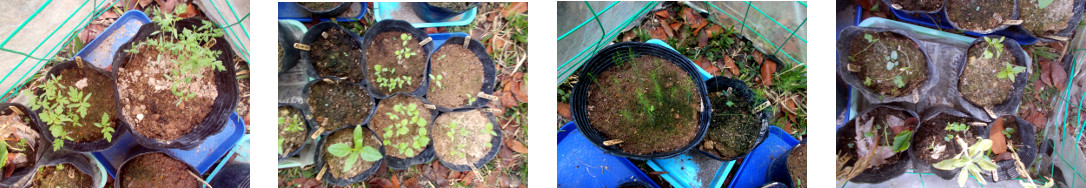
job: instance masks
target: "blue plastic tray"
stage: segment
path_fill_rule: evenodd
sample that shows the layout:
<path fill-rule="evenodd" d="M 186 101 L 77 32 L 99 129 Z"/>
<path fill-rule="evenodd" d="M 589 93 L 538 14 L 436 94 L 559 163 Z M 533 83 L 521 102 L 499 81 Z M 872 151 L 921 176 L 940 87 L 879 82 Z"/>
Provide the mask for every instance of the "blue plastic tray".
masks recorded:
<path fill-rule="evenodd" d="M 251 163 L 250 160 L 250 135 L 245 133 L 239 140 L 235 146 L 230 151 L 222 160 L 211 172 L 208 178 L 205 179 L 206 182 L 211 182 L 215 176 L 219 173 L 226 164 L 231 163 Z M 235 155 L 239 156 L 230 161 L 224 161 L 229 160 L 231 156 Z"/>
<path fill-rule="evenodd" d="M 295 20 L 302 22 L 311 22 L 314 20 L 310 15 L 305 9 L 305 8 L 298 5 L 294 2 L 278 2 L 278 19 Z M 362 20 L 367 11 L 368 7 L 366 6 L 366 2 L 360 2 L 361 7 L 359 12 L 356 16 L 350 17 L 337 17 L 336 19 L 340 21 L 355 20 Z M 319 21 L 331 21 L 331 19 L 327 18 L 320 18 Z M 351 5 L 352 7 L 348 9 L 345 13 L 351 11 L 355 5 Z"/>
<path fill-rule="evenodd" d="M 770 126 L 769 135 L 762 143 L 751 152 L 747 156 L 739 167 L 737 172 L 730 183 L 729 188 L 758 187 L 767 183 L 766 172 L 772 162 L 772 160 L 782 155 L 787 151 L 799 143 L 796 139 L 776 126 Z"/>
<path fill-rule="evenodd" d="M 920 13 L 913 15 L 902 11 L 890 8 L 892 14 L 902 21 L 941 29 L 954 30 L 949 21 L 944 10 L 934 13 L 926 14 Z M 1015 40 L 1021 45 L 1030 45 L 1036 42 L 1038 39 L 1027 34 L 1018 26 L 1012 26 L 986 35 L 998 35 L 1007 37 Z M 965 32 L 965 34 L 976 37 L 987 36 L 972 32 Z"/>
<path fill-rule="evenodd" d="M 137 32 L 141 26 L 152 21 L 142 12 L 137 10 L 132 10 L 125 13 L 120 17 L 113 24 L 108 27 L 98 36 L 77 53 L 76 56 L 81 57 L 83 60 L 106 70 L 112 70 L 108 67 L 113 64 L 113 57 L 117 49 L 125 42 L 129 41 Z M 99 45 L 108 45 L 108 48 L 97 48 Z"/>
<path fill-rule="evenodd" d="M 245 124 L 236 112 L 231 115 L 229 120 L 221 132 L 209 137 L 200 145 L 190 150 L 171 149 L 161 150 L 161 151 L 190 165 L 196 168 L 199 174 L 203 174 L 209 169 L 221 158 L 234 147 L 245 133 Z M 98 152 L 92 153 L 95 158 L 106 167 L 107 172 L 114 178 L 116 174 L 116 170 L 125 160 L 128 150 L 138 145 L 129 131 L 120 136 L 114 145 L 108 149 Z"/>
<path fill-rule="evenodd" d="M 648 183 L 654 187 L 660 187 L 642 172 L 632 163 L 628 159 L 606 154 L 593 144 L 578 131 L 573 121 L 563 126 L 558 133 L 557 156 L 558 160 L 557 165 L 558 174 L 557 181 L 559 187 L 616 187 L 626 182 L 637 181 Z"/>
<path fill-rule="evenodd" d="M 402 4 L 398 2 L 377 2 L 374 6 L 374 19 L 377 21 L 388 19 L 398 19 L 407 21 L 417 28 L 432 27 L 464 26 L 469 24 L 473 21 L 477 14 L 477 8 L 472 8 L 459 16 L 451 18 L 444 22 L 426 22 L 417 17 L 413 11 L 413 8 L 406 6 L 401 6 Z"/>

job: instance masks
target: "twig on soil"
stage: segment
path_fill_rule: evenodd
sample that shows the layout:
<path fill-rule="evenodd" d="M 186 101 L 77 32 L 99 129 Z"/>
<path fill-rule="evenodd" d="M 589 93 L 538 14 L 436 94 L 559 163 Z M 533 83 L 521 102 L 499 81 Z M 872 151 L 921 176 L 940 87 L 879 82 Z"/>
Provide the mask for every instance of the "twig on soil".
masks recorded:
<path fill-rule="evenodd" d="M 199 176 L 190 171 L 188 171 L 188 175 L 189 174 L 195 178 L 196 178 L 196 180 L 202 183 L 209 188 L 211 188 L 213 187 L 209 184 Z"/>

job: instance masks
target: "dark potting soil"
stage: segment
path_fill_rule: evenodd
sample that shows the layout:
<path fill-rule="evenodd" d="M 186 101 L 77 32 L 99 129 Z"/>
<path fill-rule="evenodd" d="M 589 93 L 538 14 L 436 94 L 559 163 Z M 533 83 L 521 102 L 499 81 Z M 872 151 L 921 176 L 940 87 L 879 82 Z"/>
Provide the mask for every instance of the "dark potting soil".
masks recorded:
<path fill-rule="evenodd" d="M 370 46 L 366 51 L 366 58 L 367 74 L 371 87 L 375 87 L 380 91 L 388 94 L 401 93 L 405 93 L 413 91 L 420 85 L 424 78 L 426 61 L 426 55 L 423 49 L 425 47 L 418 44 L 417 38 L 412 38 L 405 43 L 401 38 L 401 34 L 412 35 L 409 33 L 391 31 L 381 33 L 377 35 Z M 376 81 L 379 77 L 376 75 L 378 70 L 374 69 L 374 65 L 379 65 L 384 69 L 388 68 L 389 72 L 382 72 L 380 78 L 392 79 L 406 76 L 411 78 L 411 82 L 404 82 L 401 87 L 389 91 L 389 87 L 382 86 Z M 417 54 L 400 60 L 395 52 L 408 47 L 410 52 Z"/>
<path fill-rule="evenodd" d="M 869 89 L 880 94 L 895 97 L 906 95 L 917 89 L 924 80 L 928 78 L 925 56 L 916 43 L 905 36 L 891 32 L 864 32 L 864 36 L 853 39 L 849 48 L 850 54 L 849 59 L 850 63 L 858 65 L 860 70 L 856 74 L 864 80 L 865 86 Z M 899 87 L 895 81 L 899 75 L 904 86 Z M 873 42 L 865 39 L 867 35 L 873 36 Z"/>
<path fill-rule="evenodd" d="M 802 188 L 803 187 L 807 187 L 806 171 L 807 173 L 806 164 L 806 154 L 807 144 L 802 144 L 797 146 L 793 150 L 789 155 L 787 163 L 789 174 L 793 177 L 791 177 L 794 187 Z"/>
<path fill-rule="evenodd" d="M 26 168 L 33 168 L 36 163 L 36 152 L 39 148 L 34 148 L 40 140 L 39 133 L 29 126 L 37 126 L 27 123 L 30 122 L 27 116 L 12 113 L 7 115 L 0 115 L 0 125 L 5 125 L 11 130 L 15 130 L 10 132 L 6 131 L 4 132 L 13 134 L 3 134 L 0 141 L 6 142 L 9 147 L 7 148 L 8 156 L 8 161 L 0 161 L 0 163 L 4 163 L 3 169 L 0 169 L 3 178 L 7 178 L 15 169 Z M 0 109 L 0 111 L 5 111 L 10 113 L 10 110 Z M 26 140 L 25 143 L 19 144 L 22 140 Z"/>
<path fill-rule="evenodd" d="M 760 127 L 761 124 L 757 116 L 754 112 L 754 104 L 750 104 L 748 99 L 737 94 L 732 94 L 738 91 L 725 92 L 717 92 L 709 93 L 709 98 L 712 105 L 713 113 L 710 119 L 710 126 L 705 138 L 698 146 L 700 150 L 709 152 L 723 159 L 728 159 L 740 156 L 751 150 L 759 135 Z M 734 104 L 730 106 L 726 105 L 730 102 Z"/>
<path fill-rule="evenodd" d="M 82 173 L 74 166 L 68 163 L 64 163 L 62 169 L 57 170 L 56 166 L 50 166 L 40 167 L 39 172 L 35 175 L 32 187 L 43 188 L 59 188 L 63 187 L 65 188 L 88 187 L 93 184 L 93 180 L 91 176 Z"/>
<path fill-rule="evenodd" d="M 994 29 L 1000 27 L 1005 21 L 1010 20 L 1014 12 L 1014 0 L 946 0 L 946 13 L 949 20 L 955 23 L 962 29 L 978 31 L 984 31 Z"/>
<path fill-rule="evenodd" d="M 601 73 L 594 78 L 587 78 L 593 85 L 589 90 L 587 107 L 592 126 L 599 131 L 606 140 L 620 140 L 624 142 L 616 145 L 625 152 L 635 154 L 644 154 L 665 152 L 678 149 L 690 143 L 696 135 L 699 117 L 698 110 L 701 106 L 698 93 L 692 79 L 678 66 L 667 60 L 649 55 L 642 55 L 641 57 L 623 62 Z"/>
<path fill-rule="evenodd" d="M 968 59 L 961 74 L 958 85 L 960 92 L 965 99 L 979 106 L 984 107 L 997 105 L 1003 103 L 1009 96 L 1013 87 L 1013 82 L 1006 78 L 997 78 L 998 73 L 1005 68 L 1005 63 L 1009 63 L 1017 67 L 1016 60 L 1009 49 L 1005 47 L 1002 53 L 997 57 L 993 56 L 990 60 L 981 57 L 987 47 L 993 54 L 997 51 L 986 42 L 978 42 L 967 51 Z"/>
<path fill-rule="evenodd" d="M 429 121 L 433 120 L 433 115 L 429 110 L 424 107 L 423 101 L 418 98 L 400 94 L 384 100 L 378 105 L 376 113 L 373 118 L 370 125 L 378 135 L 385 135 L 385 127 L 391 127 L 402 121 L 408 121 L 411 117 L 394 112 L 394 105 L 401 104 L 404 108 L 411 104 L 415 104 L 419 112 L 418 119 Z M 422 150 L 414 150 L 413 154 L 409 156 L 399 152 L 393 145 L 406 144 L 411 145 L 419 134 L 419 126 L 410 124 L 407 126 L 409 130 L 406 134 L 390 137 L 382 137 L 390 142 L 385 148 L 387 155 L 399 158 L 408 158 L 416 156 Z M 393 120 L 389 114 L 397 115 L 399 119 Z M 427 130 L 428 133 L 432 131 Z"/>
<path fill-rule="evenodd" d="M 165 154 L 161 153 L 152 153 L 141 155 L 132 159 L 123 167 L 122 172 L 118 181 L 121 181 L 121 187 L 161 187 L 165 186 L 170 187 L 198 187 L 203 185 L 189 173 L 192 173 L 185 163 L 172 158 Z"/>
<path fill-rule="evenodd" d="M 114 87 L 111 80 L 107 76 L 98 74 L 94 71 L 90 69 L 73 68 L 65 70 L 60 73 L 60 84 L 71 87 L 75 87 L 86 95 L 91 95 L 87 102 L 91 105 L 87 112 L 86 116 L 82 117 L 79 122 L 80 126 L 70 123 L 66 123 L 62 125 L 63 129 L 73 138 L 75 142 L 84 142 L 100 140 L 104 138 L 100 128 L 93 125 L 101 121 L 103 114 L 109 115 L 109 126 L 116 129 L 116 123 L 119 116 L 116 113 L 116 105 Z"/>
<path fill-rule="evenodd" d="M 1003 153 L 997 154 L 995 152 L 995 146 L 1001 144 L 995 142 L 1001 142 L 1005 145 L 1009 141 L 1014 144 L 1011 147 L 1020 152 L 1023 147 L 1019 131 L 1021 131 L 1015 120 L 1017 120 L 1012 116 L 1005 116 L 1001 118 L 1002 120 L 1002 127 L 995 126 L 991 127 L 989 138 L 993 141 L 993 148 L 988 152 L 986 152 L 989 158 L 996 162 L 1007 160 L 1013 160 L 1010 148 L 1006 149 Z M 1002 133 L 1007 128 L 1013 129 L 1013 133 L 1009 133 L 1011 137 L 1008 137 Z M 1023 161 L 1024 163 L 1029 161 Z"/>
<path fill-rule="evenodd" d="M 361 68 L 361 59 L 362 52 L 358 42 L 345 31 L 333 27 L 321 33 L 321 37 L 312 43 L 310 54 L 314 68 L 320 77 L 334 76 L 356 83 L 361 82 L 363 75 Z"/>
<path fill-rule="evenodd" d="M 302 2 L 301 5 L 311 10 L 316 11 L 326 11 L 332 9 L 340 5 L 342 3 L 337 2 Z"/>
<path fill-rule="evenodd" d="M 486 114 L 478 110 L 446 113 L 440 116 L 435 120 L 432 134 L 434 147 L 437 155 L 443 160 L 450 163 L 459 164 L 470 164 L 480 159 L 490 151 L 492 147 L 487 147 L 493 137 L 492 133 L 494 129 L 487 129 L 486 124 L 491 123 Z M 456 129 L 452 128 L 452 123 L 456 123 Z"/>
<path fill-rule="evenodd" d="M 209 67 L 199 72 L 202 77 L 193 77 L 190 83 L 183 85 L 182 92 L 194 94 L 194 96 L 178 104 L 179 97 L 174 95 L 170 88 L 172 82 L 166 76 L 170 70 L 178 69 L 175 56 L 164 54 L 159 58 L 159 51 L 145 45 L 137 47 L 141 53 L 131 53 L 125 67 L 120 67 L 117 73 L 117 84 L 123 114 L 127 121 L 132 126 L 132 130 L 146 137 L 161 140 L 174 140 L 188 133 L 203 121 L 211 109 L 214 100 L 218 94 L 214 80 L 213 70 Z M 155 62 L 158 58 L 162 62 Z"/>
<path fill-rule="evenodd" d="M 930 143 L 927 145 L 917 145 L 909 146 L 918 149 L 919 158 L 930 164 L 934 164 L 953 157 L 958 154 L 964 149 L 957 143 L 956 139 L 960 138 L 970 145 L 976 143 L 978 135 L 976 135 L 973 129 L 980 128 L 971 126 L 968 130 L 960 132 L 945 129 L 948 123 L 955 122 L 969 125 L 969 119 L 965 118 L 955 117 L 947 115 L 941 115 L 924 122 L 919 129 L 914 135 L 913 139 L 920 139 L 920 142 L 913 143 Z M 948 141 L 945 140 L 947 134 L 952 134 L 954 138 Z M 939 151 L 941 147 L 946 147 Z"/>
<path fill-rule="evenodd" d="M 289 106 L 279 106 L 278 111 L 278 117 L 282 119 L 278 123 L 279 137 L 285 140 L 280 145 L 282 148 L 283 152 L 280 156 L 284 155 L 298 149 L 305 141 L 306 132 L 303 115 L 298 111 L 296 109 Z M 285 129 L 292 124 L 301 125 L 302 130 L 288 131 Z"/>
<path fill-rule="evenodd" d="M 347 157 L 351 156 L 337 157 L 327 152 L 327 148 L 336 143 L 346 143 L 350 148 L 354 148 L 353 137 L 353 132 L 354 128 L 346 128 L 331 134 L 327 137 L 322 148 L 324 151 L 321 157 L 326 161 L 327 172 L 331 174 L 334 177 L 343 179 L 353 177 L 358 175 L 370 168 L 374 163 L 373 161 L 357 160 L 351 169 L 344 169 Z M 379 149 L 381 145 L 380 141 L 369 131 L 362 131 L 365 138 L 364 145 Z"/>
<path fill-rule="evenodd" d="M 310 86 L 310 92 L 307 103 L 312 111 L 313 119 L 325 131 L 332 131 L 341 127 L 350 126 L 361 124 L 369 113 L 374 103 L 373 99 L 369 95 L 361 86 L 341 81 L 334 83 L 329 83 L 325 81 L 321 81 Z"/>
<path fill-rule="evenodd" d="M 895 4 L 901 5 L 903 10 L 914 11 L 920 11 L 929 12 L 934 11 L 942 7 L 945 1 L 941 0 L 892 0 L 891 2 Z"/>
<path fill-rule="evenodd" d="M 855 122 L 852 126 L 857 127 L 862 126 L 857 124 L 862 123 L 860 120 L 866 121 L 870 118 L 874 118 L 871 122 L 874 124 L 871 126 L 878 126 L 877 132 L 872 134 L 879 137 L 877 141 L 879 146 L 888 146 L 892 148 L 893 144 L 893 140 L 896 135 L 902 131 L 912 130 L 919 121 L 906 112 L 889 108 L 876 108 L 868 112 L 857 118 Z M 856 161 L 860 156 L 858 151 L 854 148 L 857 142 L 855 129 L 850 129 L 853 131 L 849 133 L 847 138 L 838 138 L 841 139 L 847 139 L 847 143 L 850 144 L 850 154 L 857 157 L 850 161 Z M 906 157 L 908 155 L 899 155 L 896 154 L 886 159 L 884 163 L 874 166 L 869 167 L 869 169 L 881 168 L 885 165 L 893 163 Z M 889 116 L 893 116 L 905 121 L 905 125 L 889 125 L 888 122 Z M 894 127 L 900 127 L 899 130 L 894 130 Z"/>
<path fill-rule="evenodd" d="M 1052 3 L 1043 9 L 1039 7 L 1037 0 L 1023 0 L 1018 2 L 1020 7 L 1019 10 L 1020 17 L 1023 21 L 1022 26 L 1031 33 L 1039 37 L 1043 37 L 1048 35 L 1052 35 L 1068 27 L 1068 23 L 1074 14 L 1074 0 L 1053 0 Z"/>
<path fill-rule="evenodd" d="M 472 2 L 429 2 L 430 5 L 437 7 L 445 8 L 451 10 L 449 11 L 457 12 L 461 12 L 467 10 L 472 7 L 471 6 Z"/>
<path fill-rule="evenodd" d="M 476 98 L 482 87 L 484 77 L 483 68 L 480 62 L 473 52 L 460 45 L 447 45 L 440 48 L 432 55 L 431 60 L 432 71 L 430 74 L 435 76 L 440 75 L 443 77 L 440 81 L 431 79 L 430 90 L 426 98 L 436 105 L 453 108 L 468 105 L 469 99 Z M 442 85 L 436 85 L 438 81 Z"/>

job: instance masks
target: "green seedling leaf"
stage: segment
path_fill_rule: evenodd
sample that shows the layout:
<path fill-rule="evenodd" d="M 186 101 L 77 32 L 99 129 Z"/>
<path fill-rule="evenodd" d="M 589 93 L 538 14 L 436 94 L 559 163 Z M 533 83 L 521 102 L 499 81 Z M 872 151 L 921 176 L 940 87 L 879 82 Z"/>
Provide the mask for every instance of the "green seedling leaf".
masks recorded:
<path fill-rule="evenodd" d="M 343 157 L 349 154 L 350 153 L 352 148 L 350 147 L 345 143 L 337 143 L 328 147 L 327 150 L 329 153 L 337 157 Z"/>
<path fill-rule="evenodd" d="M 911 139 L 913 132 L 911 131 L 906 130 L 901 132 L 897 135 L 894 138 L 893 147 L 892 147 L 895 153 L 901 152 L 904 151 L 909 148 Z"/>

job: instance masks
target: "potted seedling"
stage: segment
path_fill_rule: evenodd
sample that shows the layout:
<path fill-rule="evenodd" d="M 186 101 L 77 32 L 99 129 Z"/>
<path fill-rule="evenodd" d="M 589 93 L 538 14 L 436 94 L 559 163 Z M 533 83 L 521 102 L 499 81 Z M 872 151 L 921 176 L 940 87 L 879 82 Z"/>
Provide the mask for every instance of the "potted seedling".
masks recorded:
<path fill-rule="evenodd" d="M 839 59 L 839 73 L 845 81 L 851 86 L 859 89 L 869 101 L 874 103 L 905 102 L 914 103 L 919 102 L 923 90 L 930 89 L 935 82 L 934 73 L 934 67 L 928 59 L 926 53 L 918 46 L 917 42 L 902 31 L 878 28 L 849 27 L 842 31 L 838 45 L 839 53 L 843 55 Z"/>
<path fill-rule="evenodd" d="M 952 153 L 954 156 L 934 164 L 933 167 L 942 170 L 947 170 L 958 171 L 956 176 L 959 186 L 964 186 L 966 181 L 972 176 L 981 184 L 986 184 L 985 178 L 979 178 L 982 172 L 996 170 L 997 166 L 984 152 L 988 151 L 992 144 L 991 140 L 979 138 L 975 138 L 977 141 L 975 145 L 970 145 L 965 142 L 963 138 L 959 137 L 954 139 L 956 144 L 961 148 L 968 148 L 960 150 L 958 153 Z"/>
<path fill-rule="evenodd" d="M 29 183 L 36 169 L 35 168 L 41 155 L 46 149 L 44 144 L 40 144 L 40 121 L 37 115 L 24 106 L 14 103 L 0 103 L 0 139 L 0 172 L 0 186 L 9 187 L 26 187 Z"/>
<path fill-rule="evenodd" d="M 938 12 L 943 9 L 944 0 L 882 0 L 883 3 L 894 9 L 903 11 L 909 13 L 934 13 Z"/>
<path fill-rule="evenodd" d="M 571 99 L 571 110 L 578 127 L 589 140 L 609 154 L 636 159 L 667 158 L 683 153 L 696 146 L 704 136 L 711 111 L 704 82 L 690 61 L 676 52 L 664 47 L 653 44 L 628 42 L 611 45 L 602 50 L 589 60 L 580 75 L 581 81 L 575 85 Z"/>
<path fill-rule="evenodd" d="M 305 116 L 299 108 L 292 105 L 281 103 L 278 107 L 278 128 L 279 132 L 278 143 L 278 159 L 281 160 L 297 155 L 301 149 L 309 139 L 309 133 L 312 132 L 310 128 L 306 123 Z"/>
<path fill-rule="evenodd" d="M 1016 169 L 1016 160 L 1014 154 L 1017 153 L 1017 158 L 1026 166 L 1030 166 L 1037 155 L 1037 148 L 1034 143 L 1034 126 L 1027 121 L 1017 117 L 1008 115 L 1000 117 L 989 125 L 990 130 L 989 137 L 992 142 L 992 147 L 983 154 L 995 162 L 998 167 L 996 171 L 998 178 L 993 178 L 991 173 L 982 172 L 982 177 L 989 181 L 997 181 L 1008 180 L 1019 177 L 1019 173 Z M 1012 149 L 1017 152 L 1011 152 Z"/>
<path fill-rule="evenodd" d="M 1033 36 L 1066 41 L 1081 19 L 1083 11 L 1083 6 L 1086 6 L 1086 1 L 1082 0 L 1023 0 L 1019 2 L 1019 11 L 1022 22 L 1021 26 Z"/>
<path fill-rule="evenodd" d="M 321 22 L 308 30 L 301 40 L 301 45 L 294 45 L 301 47 L 301 58 L 311 63 L 318 77 L 337 77 L 355 83 L 359 83 L 363 79 L 362 58 L 363 52 L 359 36 L 355 33 L 342 27 L 334 22 Z"/>
<path fill-rule="evenodd" d="M 972 159 L 975 157 L 961 158 L 962 154 L 968 147 L 968 145 L 976 144 L 980 141 L 986 139 L 988 131 L 985 123 L 975 121 L 963 113 L 955 111 L 947 107 L 938 107 L 928 110 L 935 113 L 927 116 L 914 134 L 914 138 L 909 149 L 910 154 L 913 158 L 914 168 L 921 169 L 930 169 L 935 174 L 944 179 L 950 179 L 960 174 L 956 167 L 947 169 L 947 166 L 941 166 L 937 165 L 932 168 L 935 164 L 952 159 Z M 973 152 L 969 152 L 968 156 L 973 156 Z"/>
<path fill-rule="evenodd" d="M 89 154 L 77 153 L 58 153 L 38 167 L 31 187 L 51 188 L 56 187 L 100 187 L 105 185 L 106 178 L 104 174 L 96 165 L 96 161 L 93 161 Z"/>
<path fill-rule="evenodd" d="M 764 110 L 764 106 L 759 107 L 764 100 L 757 97 L 747 86 L 743 81 L 722 77 L 714 77 L 706 82 L 709 93 L 709 98 L 713 114 L 710 119 L 709 128 L 705 137 L 698 146 L 698 150 L 706 153 L 713 158 L 726 161 L 742 158 L 761 143 L 766 137 L 768 130 L 768 114 Z"/>
<path fill-rule="evenodd" d="M 429 75 L 431 85 L 429 86 L 430 90 L 427 95 L 427 99 L 435 104 L 438 110 L 445 112 L 484 106 L 490 101 L 486 98 L 479 95 L 492 95 L 495 87 L 496 72 L 493 61 L 486 52 L 485 47 L 477 41 L 462 37 L 451 37 L 431 55 L 430 60 L 432 69 Z M 470 41 L 465 44 L 465 40 Z"/>
<path fill-rule="evenodd" d="M 122 121 L 130 125 L 133 134 L 141 145 L 157 148 L 192 148 L 200 144 L 209 136 L 222 130 L 229 116 L 236 108 L 238 97 L 238 89 L 233 63 L 233 54 L 223 35 L 223 30 L 210 21 L 197 18 L 183 19 L 157 10 L 152 23 L 143 25 L 133 38 L 118 49 L 112 67 L 117 76 L 116 82 Z M 179 6 L 174 12 L 179 14 L 185 12 L 185 6 Z"/>
<path fill-rule="evenodd" d="M 968 31 L 980 34 L 987 34 L 1004 29 L 1012 25 L 1017 25 L 1022 23 L 1018 18 L 1018 0 L 993 0 L 987 1 L 965 0 L 946 0 L 944 5 L 946 16 L 949 21 L 951 26 L 957 29 Z"/>
<path fill-rule="evenodd" d="M 351 127 L 357 125 L 366 124 L 373 115 L 376 103 L 372 97 L 366 92 L 363 86 L 346 81 L 334 78 L 326 78 L 319 80 L 314 80 L 307 84 L 303 90 L 303 96 L 310 111 L 310 116 L 306 117 L 309 124 L 315 125 L 315 132 L 322 135 L 330 133 L 330 131 L 345 127 Z"/>
<path fill-rule="evenodd" d="M 481 168 L 498 153 L 502 140 L 501 128 L 495 125 L 493 115 L 481 109 L 476 110 L 462 111 L 443 113 L 435 119 L 432 128 L 432 134 L 436 156 L 442 164 L 452 170 L 459 171 L 473 171 Z"/>
<path fill-rule="evenodd" d="M 157 187 L 161 186 L 178 187 L 199 187 L 203 185 L 203 179 L 196 174 L 196 170 L 191 166 L 162 152 L 154 151 L 146 148 L 138 147 L 129 151 L 131 154 L 118 169 L 114 183 L 114 187 L 122 188 L 131 187 Z"/>
<path fill-rule="evenodd" d="M 120 120 L 116 101 L 114 80 L 111 74 L 92 65 L 85 65 L 83 61 L 77 60 L 55 66 L 46 75 L 47 79 L 37 85 L 29 103 L 30 108 L 37 112 L 47 130 L 44 135 L 47 141 L 51 141 L 53 152 L 62 148 L 83 152 L 103 150 L 113 145 L 113 138 L 118 137 L 120 132 L 126 128 Z"/>
<path fill-rule="evenodd" d="M 400 20 L 382 20 L 368 29 L 362 43 L 362 49 L 365 54 L 362 59 L 363 63 L 364 83 L 368 86 L 368 91 L 378 98 L 383 99 L 397 93 L 408 93 L 418 96 L 426 95 L 427 89 L 427 82 L 430 71 L 429 55 L 434 47 L 432 41 L 426 33 L 413 27 L 407 22 Z"/>
<path fill-rule="evenodd" d="M 915 113 L 893 106 L 875 106 L 848 122 L 837 131 L 837 152 L 839 160 L 856 171 L 847 179 L 852 182 L 863 183 L 880 183 L 904 174 L 909 163 L 909 156 L 906 151 L 911 147 L 911 140 L 919 121 Z"/>
<path fill-rule="evenodd" d="M 1030 59 L 1026 56 L 1019 45 L 1011 39 L 1001 37 L 983 37 L 974 41 L 963 57 L 959 69 L 960 73 L 957 85 L 958 90 L 964 101 L 962 106 L 975 117 L 988 121 L 1004 114 L 1014 114 L 1021 101 L 1021 97 L 1029 72 Z"/>
<path fill-rule="evenodd" d="M 418 2 L 414 4 L 415 12 L 418 17 L 428 22 L 441 22 L 460 15 L 469 10 L 476 7 L 479 3 L 477 2 Z"/>
<path fill-rule="evenodd" d="M 772 162 L 766 172 L 768 180 L 782 182 L 790 187 L 798 188 L 809 187 L 806 179 L 807 165 L 806 161 L 807 147 L 806 141 L 804 141 L 793 147 L 783 154 L 773 159 Z"/>
<path fill-rule="evenodd" d="M 368 178 L 380 167 L 384 154 L 381 150 L 384 146 L 381 141 L 373 131 L 361 125 L 357 125 L 352 127 L 345 127 L 340 129 L 329 135 L 322 140 L 321 149 L 317 156 L 317 164 L 319 168 L 324 168 L 327 173 L 323 177 L 323 181 L 339 186 L 360 182 Z"/>
<path fill-rule="evenodd" d="M 316 17 L 335 17 L 349 9 L 351 4 L 350 2 L 296 2 L 299 6 L 303 8 L 313 16 Z"/>
<path fill-rule="evenodd" d="M 412 165 L 426 163 L 433 159 L 434 153 L 429 131 L 429 124 L 436 114 L 425 106 L 432 105 L 424 99 L 414 96 L 402 94 L 398 94 L 381 101 L 370 125 L 378 134 L 382 138 L 385 152 L 388 157 L 388 167 L 395 169 L 404 169 Z"/>

